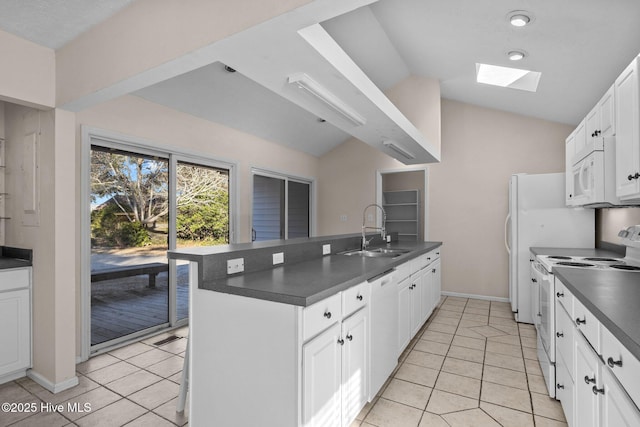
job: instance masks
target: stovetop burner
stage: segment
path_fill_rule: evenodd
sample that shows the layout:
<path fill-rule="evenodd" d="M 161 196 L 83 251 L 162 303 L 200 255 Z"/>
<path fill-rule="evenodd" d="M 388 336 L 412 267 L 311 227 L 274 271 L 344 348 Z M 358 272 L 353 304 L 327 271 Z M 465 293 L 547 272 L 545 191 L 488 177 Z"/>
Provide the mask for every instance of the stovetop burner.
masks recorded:
<path fill-rule="evenodd" d="M 586 261 L 603 262 L 618 262 L 621 260 L 611 258 L 595 257 L 588 257 L 582 259 Z"/>
<path fill-rule="evenodd" d="M 632 271 L 640 271 L 640 267 L 628 265 L 618 264 L 614 265 L 611 265 L 608 267 L 621 270 Z"/>
<path fill-rule="evenodd" d="M 593 267 L 596 265 L 592 264 L 579 262 L 558 262 L 557 265 L 562 266 L 582 267 Z"/>
<path fill-rule="evenodd" d="M 568 260 L 572 259 L 571 257 L 567 256 L 548 256 L 548 258 L 553 259 Z"/>

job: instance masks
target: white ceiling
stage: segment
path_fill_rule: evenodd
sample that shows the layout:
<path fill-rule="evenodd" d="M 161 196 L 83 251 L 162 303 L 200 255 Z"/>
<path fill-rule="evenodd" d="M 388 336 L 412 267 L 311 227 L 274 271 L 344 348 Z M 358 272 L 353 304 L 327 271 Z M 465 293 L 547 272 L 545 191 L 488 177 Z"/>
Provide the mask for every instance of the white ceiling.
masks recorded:
<path fill-rule="evenodd" d="M 411 74 L 440 79 L 442 97 L 563 123 L 577 124 L 620 72 L 640 50 L 640 26 L 635 21 L 640 14 L 640 0 L 447 0 L 380 0 L 372 4 L 322 23 L 323 27 L 376 85 L 384 91 Z M 137 95 L 199 117 L 218 122 L 281 144 L 292 146 L 315 155 L 321 155 L 351 136 L 328 123 L 319 123 L 317 117 L 246 77 L 250 72 L 226 73 L 221 63 L 216 63 L 137 91 Z M 0 28 L 40 44 L 56 49 L 129 4 L 133 0 L 0 0 Z M 506 51 L 523 48 L 529 55 L 516 66 L 542 73 L 538 93 L 532 93 L 477 84 L 475 80 L 475 62 L 482 62 L 494 65 L 515 65 L 506 59 Z M 520 9 L 530 11 L 535 18 L 533 24 L 524 28 L 512 28 L 507 21 L 507 13 Z M 319 54 L 314 49 L 309 49 L 309 62 Z"/>

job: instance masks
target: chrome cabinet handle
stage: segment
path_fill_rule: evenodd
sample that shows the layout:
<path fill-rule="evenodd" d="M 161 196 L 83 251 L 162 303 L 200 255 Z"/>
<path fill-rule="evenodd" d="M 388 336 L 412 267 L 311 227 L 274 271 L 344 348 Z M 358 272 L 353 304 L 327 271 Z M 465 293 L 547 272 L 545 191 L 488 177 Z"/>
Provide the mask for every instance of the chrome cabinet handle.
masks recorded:
<path fill-rule="evenodd" d="M 436 273 L 436 269 L 434 269 L 436 268 L 432 269 L 432 273 Z"/>
<path fill-rule="evenodd" d="M 537 280 L 534 278 L 533 278 L 530 280 L 534 283 L 537 283 Z"/>
<path fill-rule="evenodd" d="M 576 324 L 578 325 L 582 324 L 586 324 L 586 316 L 585 319 L 576 318 Z"/>
<path fill-rule="evenodd" d="M 325 311 L 324 316 L 325 317 L 328 319 L 329 319 L 333 316 L 332 315 L 330 311 Z"/>
<path fill-rule="evenodd" d="M 361 301 L 363 300 L 363 296 L 361 295 L 357 295 L 356 298 L 357 300 Z"/>
<path fill-rule="evenodd" d="M 557 291 L 556 295 L 558 298 L 563 297 L 564 297 L 564 293 L 558 292 Z"/>
<path fill-rule="evenodd" d="M 595 383 L 596 381 L 595 375 L 593 378 L 589 378 L 589 377 L 587 374 L 584 378 L 584 380 L 586 384 Z"/>
<path fill-rule="evenodd" d="M 563 385 L 558 383 L 556 387 L 558 388 L 556 389 L 563 389 L 566 387 Z"/>
<path fill-rule="evenodd" d="M 615 366 L 622 367 L 622 360 L 614 361 L 615 360 L 611 357 L 610 356 L 607 360 L 607 363 L 609 367 L 614 368 Z"/>
<path fill-rule="evenodd" d="M 561 332 L 557 332 L 556 334 L 557 338 L 563 337 L 565 335 Z"/>
<path fill-rule="evenodd" d="M 337 344 L 344 345 L 344 340 L 340 338 L 339 338 L 337 342 L 339 343 Z"/>
<path fill-rule="evenodd" d="M 347 334 L 349 335 L 346 335 L 346 338 L 350 341 L 352 341 L 353 337 L 351 334 Z"/>
<path fill-rule="evenodd" d="M 597 386 L 594 385 L 592 388 L 592 390 L 593 394 L 597 395 L 598 394 L 604 394 L 604 388 L 602 388 L 598 389 Z"/>

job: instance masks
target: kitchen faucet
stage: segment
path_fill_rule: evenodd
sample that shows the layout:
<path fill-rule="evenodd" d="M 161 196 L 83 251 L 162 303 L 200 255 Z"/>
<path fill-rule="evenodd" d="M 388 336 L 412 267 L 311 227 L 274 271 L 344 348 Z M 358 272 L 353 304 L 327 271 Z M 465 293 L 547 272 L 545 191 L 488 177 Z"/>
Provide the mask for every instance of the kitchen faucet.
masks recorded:
<path fill-rule="evenodd" d="M 364 208 L 363 213 L 362 236 L 361 245 L 361 249 L 364 250 L 366 249 L 369 243 L 373 238 L 373 237 L 367 241 L 365 234 L 367 229 L 374 230 L 380 230 L 380 235 L 384 240 L 386 235 L 385 229 L 386 221 L 386 213 L 383 207 L 377 204 L 370 204 Z M 382 213 L 382 227 L 369 227 L 365 225 L 366 221 L 366 210 L 371 207 L 376 207 L 380 209 Z"/>

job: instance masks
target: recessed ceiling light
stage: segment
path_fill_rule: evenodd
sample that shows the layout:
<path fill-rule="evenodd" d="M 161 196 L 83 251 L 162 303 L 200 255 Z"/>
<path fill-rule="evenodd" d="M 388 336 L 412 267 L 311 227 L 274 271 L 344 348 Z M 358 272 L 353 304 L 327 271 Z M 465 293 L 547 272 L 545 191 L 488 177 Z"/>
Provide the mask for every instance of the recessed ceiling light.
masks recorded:
<path fill-rule="evenodd" d="M 518 61 L 523 59 L 526 55 L 526 53 L 522 51 L 518 50 L 512 50 L 514 51 L 509 51 L 507 54 L 508 58 L 512 61 Z"/>
<path fill-rule="evenodd" d="M 541 73 L 527 70 L 476 63 L 477 81 L 479 83 L 522 90 L 536 93 Z"/>
<path fill-rule="evenodd" d="M 519 10 L 510 12 L 507 16 L 509 21 L 512 26 L 519 27 L 523 27 L 533 22 L 533 15 L 527 11 Z"/>

